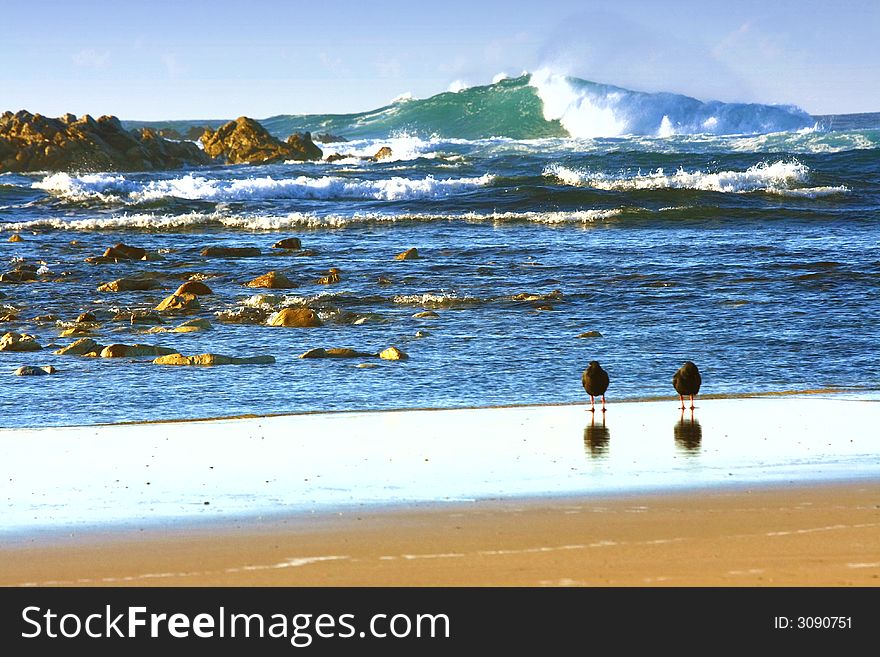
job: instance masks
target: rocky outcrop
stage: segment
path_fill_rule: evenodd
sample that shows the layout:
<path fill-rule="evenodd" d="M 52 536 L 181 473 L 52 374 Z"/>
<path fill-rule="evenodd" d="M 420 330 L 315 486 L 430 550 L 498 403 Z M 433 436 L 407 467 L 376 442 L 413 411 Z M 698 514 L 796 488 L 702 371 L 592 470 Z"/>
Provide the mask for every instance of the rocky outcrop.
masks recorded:
<path fill-rule="evenodd" d="M 392 149 L 387 146 L 382 146 L 370 159 L 373 161 L 377 161 L 390 158 L 393 156 Z"/>
<path fill-rule="evenodd" d="M 255 247 L 229 247 L 211 246 L 203 249 L 200 253 L 203 257 L 257 257 L 261 255 L 260 249 Z"/>
<path fill-rule="evenodd" d="M 193 143 L 168 141 L 149 129 L 133 132 L 126 131 L 117 117 L 104 115 L 96 120 L 87 114 L 79 118 L 69 113 L 59 118 L 51 118 L 21 110 L 15 113 L 7 112 L 0 115 L 0 171 L 68 171 L 72 170 L 127 171 L 160 170 L 211 163 L 209 157 Z"/>
<path fill-rule="evenodd" d="M 41 345 L 37 342 L 35 337 L 31 335 L 12 332 L 8 332 L 0 338 L 0 351 L 21 352 L 37 351 L 42 349 Z"/>
<path fill-rule="evenodd" d="M 293 307 L 289 308 L 285 308 L 269 319 L 269 326 L 300 327 L 319 327 L 323 324 L 317 313 L 312 309 L 305 307 Z"/>
<path fill-rule="evenodd" d="M 323 152 L 312 141 L 309 132 L 302 135 L 291 135 L 285 143 L 272 136 L 258 121 L 242 116 L 227 123 L 215 130 L 206 130 L 200 138 L 206 154 L 230 164 L 248 163 L 255 164 L 278 162 L 288 160 L 310 160 L 321 159 Z"/>
<path fill-rule="evenodd" d="M 374 353 L 361 352 L 353 349 L 345 348 L 314 348 L 300 355 L 300 358 L 305 359 L 336 358 L 376 358 L 378 354 Z"/>
<path fill-rule="evenodd" d="M 50 365 L 41 367 L 33 366 L 24 366 L 20 367 L 13 372 L 14 375 L 21 376 L 48 375 L 55 374 L 57 371 L 55 367 Z"/>
<path fill-rule="evenodd" d="M 328 133 L 320 133 L 314 137 L 314 141 L 320 143 L 341 143 L 349 141 L 341 136 L 335 135 Z"/>
<path fill-rule="evenodd" d="M 152 363 L 162 365 L 191 366 L 243 365 L 248 364 L 272 364 L 276 362 L 274 357 L 270 355 L 263 355 L 239 358 L 210 353 L 202 354 L 194 356 L 185 356 L 176 352 L 175 354 L 168 355 L 156 358 Z"/>
<path fill-rule="evenodd" d="M 282 273 L 271 271 L 246 283 L 245 286 L 253 288 L 286 289 L 297 287 L 297 284 Z"/>

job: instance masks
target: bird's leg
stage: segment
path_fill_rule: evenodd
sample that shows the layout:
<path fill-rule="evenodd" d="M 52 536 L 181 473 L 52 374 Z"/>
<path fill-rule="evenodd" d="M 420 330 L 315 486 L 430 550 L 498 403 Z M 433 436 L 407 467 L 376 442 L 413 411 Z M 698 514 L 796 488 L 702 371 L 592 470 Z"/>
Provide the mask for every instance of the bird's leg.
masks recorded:
<path fill-rule="evenodd" d="M 680 399 L 681 406 L 681 410 L 684 410 L 685 408 L 684 400 L 682 395 L 679 395 Z"/>
<path fill-rule="evenodd" d="M 606 405 L 605 397 L 604 393 L 602 396 L 602 412 L 606 412 L 605 403 Z"/>
<path fill-rule="evenodd" d="M 694 395 L 690 395 L 691 405 L 691 410 L 693 410 L 695 409 L 694 400 Z"/>
<path fill-rule="evenodd" d="M 590 394 L 591 404 L 590 412 L 595 412 L 594 396 Z"/>

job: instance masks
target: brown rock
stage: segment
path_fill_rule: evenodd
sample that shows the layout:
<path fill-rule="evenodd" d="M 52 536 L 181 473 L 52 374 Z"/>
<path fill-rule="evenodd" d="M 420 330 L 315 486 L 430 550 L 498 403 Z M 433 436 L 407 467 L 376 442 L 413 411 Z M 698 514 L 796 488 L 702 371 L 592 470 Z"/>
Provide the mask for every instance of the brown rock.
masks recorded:
<path fill-rule="evenodd" d="M 24 240 L 19 234 L 15 233 L 14 233 L 8 238 L 8 242 L 23 242 Z"/>
<path fill-rule="evenodd" d="M 62 355 L 81 355 L 101 353 L 103 346 L 99 345 L 92 338 L 82 338 L 77 340 L 70 345 L 54 352 L 55 354 Z"/>
<path fill-rule="evenodd" d="M 28 366 L 22 366 L 15 370 L 13 374 L 18 376 L 41 375 L 49 375 L 57 373 L 57 369 L 50 365 L 42 367 Z"/>
<path fill-rule="evenodd" d="M 21 334 L 13 332 L 9 332 L 0 337 L 0 351 L 25 352 L 41 350 L 42 348 L 37 342 L 34 336 L 27 334 Z"/>
<path fill-rule="evenodd" d="M 160 286 L 157 280 L 150 278 L 122 278 L 100 285 L 97 289 L 98 292 L 115 292 L 142 291 L 155 289 Z"/>
<path fill-rule="evenodd" d="M 155 310 L 160 312 L 187 311 L 195 310 L 200 308 L 200 304 L 196 295 L 183 293 L 185 294 L 172 294 L 155 307 Z"/>
<path fill-rule="evenodd" d="M 423 318 L 427 319 L 428 318 L 439 318 L 439 314 L 433 311 L 426 311 L 418 312 L 412 315 L 413 318 L 418 318 L 422 319 Z"/>
<path fill-rule="evenodd" d="M 62 330 L 58 337 L 66 337 L 87 336 L 92 335 L 92 331 L 87 328 L 81 327 L 73 327 Z"/>
<path fill-rule="evenodd" d="M 324 358 L 373 358 L 377 357 L 377 353 L 372 353 L 362 352 L 347 348 L 315 348 L 307 351 L 299 356 L 303 359 Z"/>
<path fill-rule="evenodd" d="M 257 257 L 261 255 L 260 249 L 253 247 L 228 247 L 213 246 L 204 248 L 200 254 L 205 257 Z"/>
<path fill-rule="evenodd" d="M 396 347 L 392 346 L 384 350 L 379 353 L 379 358 L 387 360 L 404 360 L 408 359 L 408 354 L 407 354 Z"/>
<path fill-rule="evenodd" d="M 297 327 L 320 327 L 323 323 L 315 311 L 306 307 L 290 307 L 279 311 L 274 317 L 270 318 L 269 325 L 274 326 Z"/>
<path fill-rule="evenodd" d="M 191 366 L 243 365 L 246 364 L 271 364 L 276 362 L 274 357 L 270 355 L 263 355 L 239 358 L 209 353 L 193 356 L 184 356 L 178 353 L 167 355 L 156 358 L 152 363 L 162 365 Z"/>
<path fill-rule="evenodd" d="M 122 243 L 120 243 L 106 249 L 102 257 L 117 260 L 140 260 L 145 258 L 147 254 L 146 250 L 142 248 L 128 246 Z"/>
<path fill-rule="evenodd" d="M 284 274 L 273 271 L 268 272 L 268 273 L 258 277 L 246 283 L 245 286 L 255 288 L 282 289 L 287 289 L 297 287 L 297 284 L 288 278 Z"/>
<path fill-rule="evenodd" d="M 383 146 L 372 156 L 371 160 L 377 161 L 390 158 L 392 157 L 392 152 L 391 148 L 387 146 Z"/>
<path fill-rule="evenodd" d="M 97 322 L 97 318 L 93 313 L 89 312 L 83 312 L 76 318 L 75 323 L 93 323 Z"/>
<path fill-rule="evenodd" d="M 604 336 L 598 331 L 588 331 L 575 336 L 578 338 L 598 338 Z"/>
<path fill-rule="evenodd" d="M 300 239 L 295 237 L 291 237 L 280 240 L 271 246 L 272 248 L 293 250 L 298 250 L 302 248 Z"/>
<path fill-rule="evenodd" d="M 100 357 L 104 358 L 160 356 L 177 353 L 175 349 L 157 346 L 138 344 L 133 345 L 117 344 L 112 344 L 103 348 L 100 353 Z"/>
<path fill-rule="evenodd" d="M 274 137 L 261 125 L 255 120 L 242 116 L 221 126 L 216 130 L 206 130 L 200 138 L 206 154 L 231 164 L 244 163 L 256 164 L 292 160 L 313 160 L 322 158 L 322 152 L 312 141 L 308 132 L 303 135 L 292 135 L 287 142 L 283 142 Z"/>
<path fill-rule="evenodd" d="M 418 259 L 420 257 L 416 248 L 411 248 L 395 256 L 395 260 L 409 260 Z"/>
<path fill-rule="evenodd" d="M 202 282 L 197 280 L 191 280 L 184 283 L 176 290 L 175 295 L 183 295 L 185 294 L 198 296 L 203 295 L 210 295 L 214 293 L 209 286 Z"/>
<path fill-rule="evenodd" d="M 209 320 L 202 318 L 197 319 L 193 319 L 185 322 L 173 329 L 173 332 L 184 333 L 212 330 L 212 326 Z"/>

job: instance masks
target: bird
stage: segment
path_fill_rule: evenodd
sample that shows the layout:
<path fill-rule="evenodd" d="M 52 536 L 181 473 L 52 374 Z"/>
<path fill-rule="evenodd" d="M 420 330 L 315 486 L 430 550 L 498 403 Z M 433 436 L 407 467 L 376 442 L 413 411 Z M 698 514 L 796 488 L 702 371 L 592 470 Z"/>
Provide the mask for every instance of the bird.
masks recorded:
<path fill-rule="evenodd" d="M 691 361 L 686 361 L 673 376 L 672 381 L 673 386 L 679 395 L 681 403 L 681 408 L 685 409 L 684 400 L 684 396 L 689 396 L 691 401 L 691 409 L 695 409 L 694 402 L 694 397 L 698 394 L 701 384 L 701 375 L 696 365 Z"/>
<path fill-rule="evenodd" d="M 591 401 L 591 406 L 590 411 L 595 412 L 594 396 L 602 396 L 602 411 L 605 412 L 605 393 L 608 388 L 610 382 L 608 373 L 601 367 L 598 361 L 590 361 L 589 365 L 584 371 L 582 377 L 582 383 L 585 390 L 590 397 Z"/>

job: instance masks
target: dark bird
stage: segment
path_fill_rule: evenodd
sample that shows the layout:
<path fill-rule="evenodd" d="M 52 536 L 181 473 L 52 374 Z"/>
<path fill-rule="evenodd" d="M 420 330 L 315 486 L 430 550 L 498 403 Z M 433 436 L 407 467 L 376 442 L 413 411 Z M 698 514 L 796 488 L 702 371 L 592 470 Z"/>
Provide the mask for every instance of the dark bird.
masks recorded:
<path fill-rule="evenodd" d="M 585 390 L 590 396 L 591 402 L 591 412 L 595 411 L 594 397 L 598 396 L 602 396 L 602 411 L 605 412 L 605 393 L 609 385 L 609 378 L 608 374 L 600 365 L 598 361 L 591 361 L 582 376 L 582 383 Z"/>
<path fill-rule="evenodd" d="M 678 371 L 674 375 L 672 379 L 673 386 L 678 393 L 681 401 L 681 408 L 685 409 L 684 400 L 684 396 L 689 396 L 691 401 L 691 409 L 694 409 L 694 397 L 698 394 L 701 384 L 701 376 L 697 367 L 692 361 L 686 361 Z"/>

